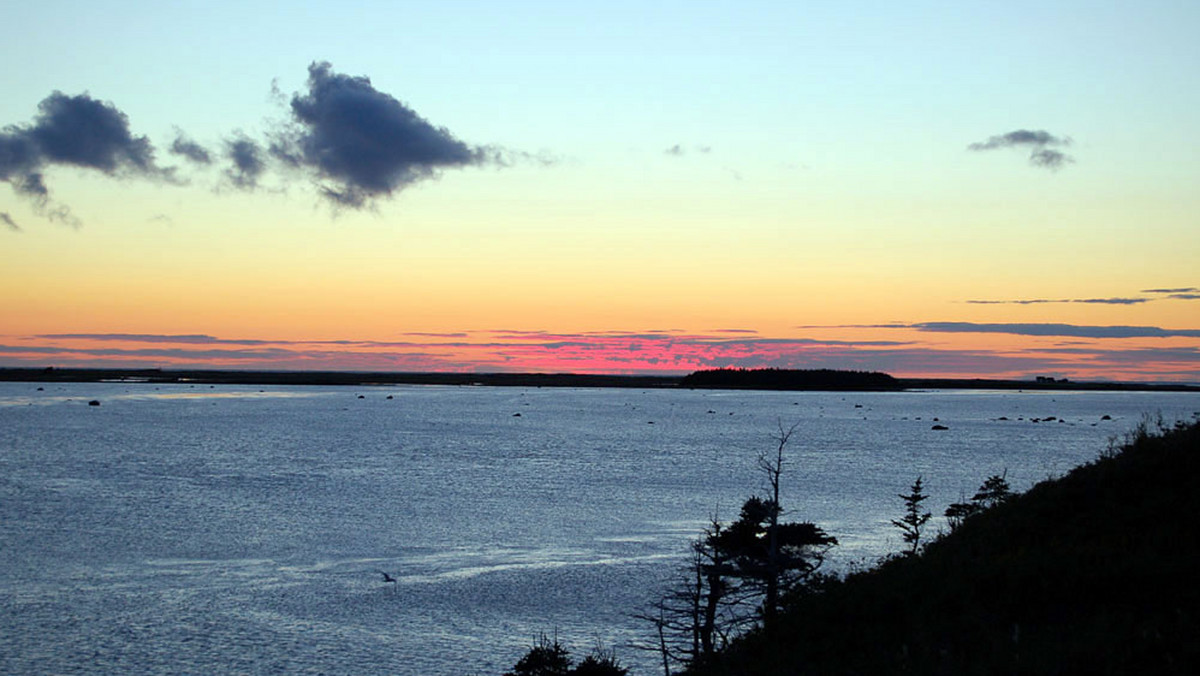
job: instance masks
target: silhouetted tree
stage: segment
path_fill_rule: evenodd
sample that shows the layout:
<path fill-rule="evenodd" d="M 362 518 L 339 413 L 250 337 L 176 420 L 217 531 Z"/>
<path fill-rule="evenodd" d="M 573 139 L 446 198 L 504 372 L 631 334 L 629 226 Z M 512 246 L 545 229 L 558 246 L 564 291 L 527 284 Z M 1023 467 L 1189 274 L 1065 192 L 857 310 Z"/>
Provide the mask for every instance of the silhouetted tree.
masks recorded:
<path fill-rule="evenodd" d="M 932 517 L 931 513 L 927 511 L 921 511 L 921 503 L 929 497 L 923 492 L 922 477 L 918 476 L 910 488 L 910 493 L 897 495 L 905 501 L 905 512 L 902 518 L 898 520 L 892 520 L 891 523 L 902 531 L 903 541 L 909 545 L 909 553 L 914 554 L 918 553 L 923 528 Z"/>
<path fill-rule="evenodd" d="M 568 651 L 562 646 L 556 637 L 552 640 L 543 634 L 524 656 L 519 659 L 510 672 L 506 672 L 504 676 L 565 676 L 570 672 L 571 662 Z"/>
<path fill-rule="evenodd" d="M 712 657 L 732 638 L 760 620 L 768 631 L 773 627 L 781 597 L 819 569 L 829 549 L 838 541 L 811 522 L 781 522 L 784 512 L 780 505 L 780 481 L 785 465 L 785 449 L 797 426 L 784 430 L 781 425 L 774 452 L 761 454 L 757 465 L 766 474 L 769 498 L 753 496 L 743 504 L 737 520 L 725 527 L 716 518 L 693 545 L 693 558 L 681 582 L 641 617 L 655 624 L 659 635 L 659 648 L 664 658 L 664 670 L 669 672 L 669 662 L 696 663 Z"/>
<path fill-rule="evenodd" d="M 575 676 L 626 676 L 628 669 L 620 666 L 613 650 L 606 650 L 598 646 L 569 673 Z"/>
<path fill-rule="evenodd" d="M 1003 474 L 989 476 L 972 497 L 970 502 L 962 501 L 950 505 L 945 512 L 950 528 L 952 532 L 962 525 L 968 518 L 985 510 L 1007 501 L 1012 497 L 1012 491 L 1006 479 L 1006 470 Z"/>
<path fill-rule="evenodd" d="M 654 624 L 658 643 L 644 648 L 660 652 L 664 662 L 664 672 L 669 674 L 671 664 L 694 663 L 723 649 L 731 637 L 753 623 L 755 604 L 746 588 L 730 575 L 736 569 L 724 546 L 726 527 L 715 517 L 692 546 L 692 558 L 677 582 L 657 601 L 651 605 L 650 611 L 635 616 Z"/>
<path fill-rule="evenodd" d="M 568 651 L 556 638 L 550 639 L 543 634 L 528 651 L 505 676 L 626 676 L 628 670 L 620 666 L 615 656 L 615 651 L 605 649 L 599 645 L 575 667 L 572 662 Z"/>
<path fill-rule="evenodd" d="M 988 477 L 974 496 L 972 497 L 972 501 L 980 505 L 983 509 L 987 509 L 1007 501 L 1013 496 L 1006 478 L 1006 471 L 1001 475 L 995 475 Z"/>

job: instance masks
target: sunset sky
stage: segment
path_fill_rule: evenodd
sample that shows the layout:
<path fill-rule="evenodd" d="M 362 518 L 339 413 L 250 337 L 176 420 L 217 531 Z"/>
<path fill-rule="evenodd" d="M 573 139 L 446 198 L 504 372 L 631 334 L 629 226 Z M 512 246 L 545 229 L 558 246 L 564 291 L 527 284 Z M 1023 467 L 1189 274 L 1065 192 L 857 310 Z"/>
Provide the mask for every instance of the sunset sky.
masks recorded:
<path fill-rule="evenodd" d="M 899 375 L 1200 381 L 1200 3 L 1193 0 L 1121 2 L 455 2 L 43 2 L 5 4 L 0 107 L 0 366 L 126 366 L 429 371 L 678 372 L 720 366 L 869 369 Z"/>

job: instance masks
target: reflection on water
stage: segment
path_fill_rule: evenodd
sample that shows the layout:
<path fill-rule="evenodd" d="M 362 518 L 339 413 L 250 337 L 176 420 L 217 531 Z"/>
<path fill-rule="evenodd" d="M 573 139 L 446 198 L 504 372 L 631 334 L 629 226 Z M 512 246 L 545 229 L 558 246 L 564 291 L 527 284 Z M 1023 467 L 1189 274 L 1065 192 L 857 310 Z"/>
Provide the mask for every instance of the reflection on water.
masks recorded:
<path fill-rule="evenodd" d="M 935 514 L 1001 470 L 1019 490 L 1092 458 L 1148 411 L 1161 410 L 1167 418 L 1190 418 L 1200 405 L 1196 394 L 957 392 L 852 394 L 424 387 L 350 388 L 159 386 L 122 383 L 37 386 L 0 383 L 0 673 L 499 673 L 511 666 L 538 633 L 555 631 L 580 653 L 602 640 L 640 673 L 658 673 L 652 656 L 627 647 L 650 636 L 628 613 L 643 609 L 687 556 L 687 544 L 712 517 L 731 519 L 746 496 L 764 487 L 753 462 L 783 424 L 800 423 L 784 475 L 785 504 L 793 518 L 814 520 L 840 540 L 835 566 L 900 549 L 899 537 L 888 523 L 903 508 L 897 496 L 922 474 Z"/>

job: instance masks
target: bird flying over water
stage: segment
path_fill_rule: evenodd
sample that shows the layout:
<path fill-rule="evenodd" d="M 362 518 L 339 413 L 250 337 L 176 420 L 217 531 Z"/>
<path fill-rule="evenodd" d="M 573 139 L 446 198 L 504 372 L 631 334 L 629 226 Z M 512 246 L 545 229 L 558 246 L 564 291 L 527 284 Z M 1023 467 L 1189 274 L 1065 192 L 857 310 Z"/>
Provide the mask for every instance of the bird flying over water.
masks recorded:
<path fill-rule="evenodd" d="M 393 583 L 393 584 L 397 582 L 397 580 L 384 571 L 380 570 L 379 572 L 383 577 L 383 581 L 386 583 Z"/>

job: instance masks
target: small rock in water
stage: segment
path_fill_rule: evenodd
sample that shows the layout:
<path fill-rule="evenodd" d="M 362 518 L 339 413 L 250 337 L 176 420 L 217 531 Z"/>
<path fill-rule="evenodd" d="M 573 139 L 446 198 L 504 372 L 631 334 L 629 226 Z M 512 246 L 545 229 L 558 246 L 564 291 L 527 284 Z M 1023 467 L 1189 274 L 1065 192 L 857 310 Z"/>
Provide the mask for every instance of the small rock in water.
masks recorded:
<path fill-rule="evenodd" d="M 522 417 L 522 414 L 519 412 L 512 414 L 512 417 Z"/>
<path fill-rule="evenodd" d="M 98 400 L 92 400 L 88 402 L 89 407 L 90 406 L 100 406 L 101 402 Z"/>
<path fill-rule="evenodd" d="M 931 430 L 942 431 L 950 429 L 946 426 L 938 424 L 931 426 Z"/>
<path fill-rule="evenodd" d="M 1111 415 L 1106 414 L 1101 417 L 1101 420 L 1107 421 L 1112 419 Z"/>

